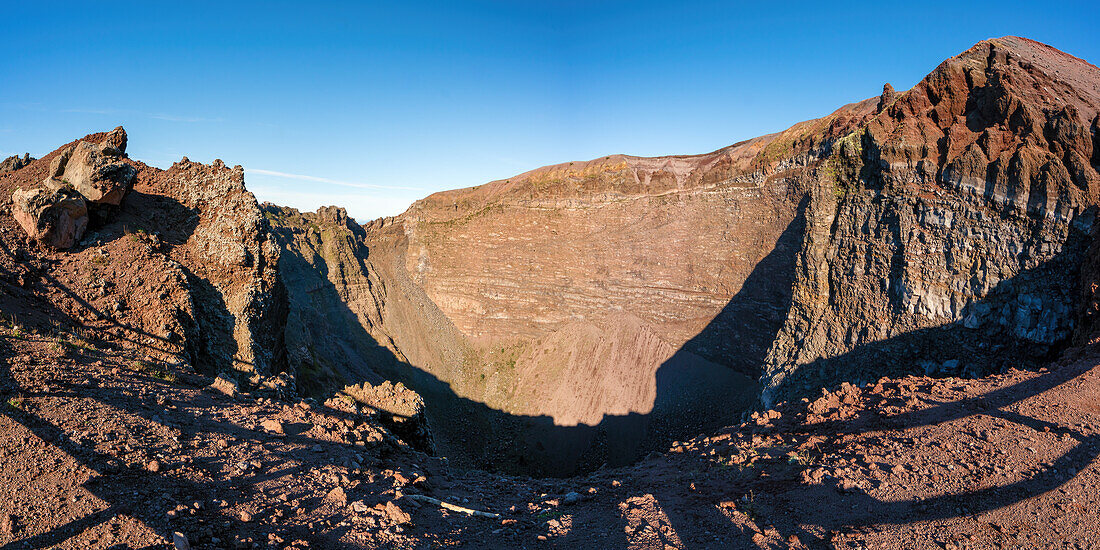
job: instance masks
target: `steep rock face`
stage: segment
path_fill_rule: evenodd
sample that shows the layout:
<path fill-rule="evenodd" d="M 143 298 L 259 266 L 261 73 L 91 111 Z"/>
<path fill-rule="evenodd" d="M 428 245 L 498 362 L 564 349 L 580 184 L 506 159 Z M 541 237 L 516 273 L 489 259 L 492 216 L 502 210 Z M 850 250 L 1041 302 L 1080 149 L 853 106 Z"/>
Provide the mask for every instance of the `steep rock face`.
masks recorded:
<path fill-rule="evenodd" d="M 378 385 L 385 378 L 379 373 L 380 363 L 394 351 L 381 348 L 371 332 L 381 324 L 381 303 L 374 290 L 382 285 L 376 274 L 366 266 L 367 250 L 362 243 L 363 229 L 350 221 L 343 209 L 323 208 L 317 213 L 301 213 L 294 209 L 264 203 L 263 208 L 280 251 L 278 273 L 287 296 L 287 312 L 283 335 L 287 363 L 291 371 L 298 373 L 301 389 L 307 393 L 360 381 Z"/>
<path fill-rule="evenodd" d="M 537 340 L 573 322 L 597 322 L 609 314 L 627 313 L 655 328 L 674 349 L 684 345 L 700 356 L 747 373 L 758 373 L 760 361 L 786 311 L 785 298 L 799 238 L 800 206 L 806 191 L 805 169 L 828 150 L 829 143 L 871 117 L 875 103 L 870 100 L 844 107 L 827 117 L 797 125 L 784 132 L 750 140 L 706 155 L 650 158 L 615 155 L 591 161 L 551 166 L 478 187 L 435 194 L 419 202 L 391 223 L 403 225 L 408 243 L 404 269 L 466 336 L 479 345 L 509 345 Z"/>
<path fill-rule="evenodd" d="M 544 168 L 474 188 L 436 194 L 416 203 L 403 215 L 367 224 L 368 268 L 378 271 L 382 332 L 413 376 L 407 382 L 427 398 L 430 420 L 453 424 L 454 410 L 481 421 L 436 430 L 441 449 L 447 447 L 446 433 L 461 434 L 455 445 L 480 458 L 477 464 L 525 462 L 541 473 L 569 474 L 574 467 L 627 462 L 642 449 L 659 447 L 669 439 L 734 419 L 756 391 L 753 380 L 785 316 L 803 222 L 808 169 L 830 150 L 832 141 L 871 119 L 876 101 L 866 100 L 776 134 L 754 139 L 706 155 L 651 158 L 616 156 Z M 451 401 L 450 414 L 432 414 L 433 403 Z"/>
<path fill-rule="evenodd" d="M 353 391 L 343 390 L 366 404 L 375 402 L 360 395 L 370 388 L 386 387 L 384 380 L 403 381 L 425 396 L 423 411 L 413 416 L 426 419 L 426 423 L 412 422 L 417 439 L 451 457 L 470 458 L 476 449 L 460 435 L 469 431 L 471 419 L 481 414 L 432 374 L 462 365 L 468 349 L 461 334 L 403 271 L 403 256 L 392 253 L 405 248 L 399 232 L 393 241 L 367 243 L 367 232 L 353 222 L 342 208 L 324 207 L 313 213 L 265 204 L 264 211 L 280 248 L 279 277 L 287 296 L 286 322 L 283 330 L 288 368 L 297 374 L 299 389 L 308 394 L 350 385 Z M 387 231 L 393 227 L 376 222 L 374 230 Z M 431 435 L 422 437 L 428 424 L 433 427 Z"/>
<path fill-rule="evenodd" d="M 1079 273 L 1092 235 L 1100 178 L 1094 165 L 1095 116 L 1100 105 L 1100 69 L 1051 48 L 1021 38 L 987 40 L 941 65 L 913 89 L 901 94 L 862 129 L 839 142 L 833 155 L 817 166 L 790 314 L 768 355 L 765 403 L 810 392 L 848 380 L 867 381 L 889 374 L 922 370 L 927 374 L 982 374 L 1009 362 L 1040 361 L 1069 341 L 1076 328 Z"/>
<path fill-rule="evenodd" d="M 552 166 L 471 189 L 439 193 L 417 203 L 399 219 L 407 229 L 410 249 L 405 269 L 467 336 L 479 343 L 507 343 L 538 338 L 577 320 L 596 320 L 611 312 L 630 312 L 661 331 L 677 347 L 701 332 L 737 294 L 753 269 L 774 247 L 785 229 L 794 222 L 805 185 L 800 173 L 821 151 L 829 137 L 869 115 L 873 104 L 865 102 L 844 108 L 823 120 L 802 124 L 786 132 L 744 142 L 710 154 L 686 157 L 639 158 L 617 155 L 591 161 Z M 698 350 L 725 363 L 740 359 L 715 341 L 713 350 Z M 765 300 L 758 307 L 768 310 L 776 300 Z M 736 365 L 751 373 L 755 365 Z M 783 304 L 775 304 L 781 317 Z"/>
<path fill-rule="evenodd" d="M 134 190 L 147 198 L 162 197 L 161 205 L 171 209 L 172 216 L 159 219 L 151 211 L 142 217 L 144 228 L 169 235 L 170 257 L 185 267 L 195 300 L 198 330 L 194 337 L 198 359 L 212 369 L 240 371 L 248 375 L 270 376 L 283 368 L 276 365 L 275 353 L 282 348 L 279 336 L 285 302 L 277 278 L 278 248 L 272 238 L 255 197 L 245 189 L 243 169 L 239 166 L 229 168 L 218 159 L 211 165 L 196 164 L 185 158 L 165 171 L 147 168 L 140 173 Z"/>

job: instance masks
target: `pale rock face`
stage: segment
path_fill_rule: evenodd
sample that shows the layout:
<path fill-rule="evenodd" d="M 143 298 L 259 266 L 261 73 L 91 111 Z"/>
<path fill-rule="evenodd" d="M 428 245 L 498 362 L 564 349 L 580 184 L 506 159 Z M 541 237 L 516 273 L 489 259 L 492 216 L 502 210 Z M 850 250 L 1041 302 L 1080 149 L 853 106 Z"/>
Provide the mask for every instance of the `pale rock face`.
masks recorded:
<path fill-rule="evenodd" d="M 85 201 L 79 194 L 67 189 L 57 189 L 35 188 L 29 190 L 17 189 L 12 196 L 12 212 L 15 219 L 28 235 L 43 245 L 60 249 L 71 248 L 83 235 L 88 223 L 88 210 Z"/>
<path fill-rule="evenodd" d="M 245 188 L 243 167 L 227 167 L 220 159 L 209 165 L 194 163 L 185 158 L 161 174 L 151 192 L 164 193 L 195 214 L 189 223 L 195 224 L 185 243 L 173 249 L 173 257 L 188 267 L 194 280 L 205 281 L 196 289 L 198 313 L 209 325 L 218 327 L 218 337 L 209 338 L 200 353 L 207 362 L 252 374 L 267 376 L 273 375 L 273 351 L 275 347 L 276 269 L 279 251 L 268 233 L 267 226 L 254 195 Z"/>

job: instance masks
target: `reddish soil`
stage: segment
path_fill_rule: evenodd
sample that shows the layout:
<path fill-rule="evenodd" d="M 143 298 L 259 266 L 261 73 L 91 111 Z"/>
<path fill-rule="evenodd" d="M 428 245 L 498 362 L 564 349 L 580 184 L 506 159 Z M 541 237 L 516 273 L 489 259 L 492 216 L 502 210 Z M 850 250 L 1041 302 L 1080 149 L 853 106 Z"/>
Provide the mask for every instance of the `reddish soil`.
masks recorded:
<path fill-rule="evenodd" d="M 1100 372 L 1094 350 L 1039 372 L 1016 371 L 980 380 L 909 378 L 883 381 L 862 390 L 849 386 L 815 401 L 783 406 L 713 435 L 674 445 L 670 452 L 632 466 L 565 480 L 539 480 L 451 470 L 444 461 L 412 451 L 376 425 L 373 419 L 302 401 L 290 403 L 246 396 L 229 398 L 202 387 L 210 380 L 151 362 L 138 368 L 134 351 L 109 351 L 69 344 L 70 336 L 4 330 L 3 339 L 0 492 L 0 541 L 4 548 L 163 548 L 177 531 L 187 536 L 193 548 L 302 547 L 540 547 L 625 548 L 796 547 L 882 548 L 1095 547 L 1100 520 L 1095 513 L 1100 486 Z M 466 507 L 504 514 L 501 519 L 471 517 L 410 500 L 406 494 L 424 494 Z"/>

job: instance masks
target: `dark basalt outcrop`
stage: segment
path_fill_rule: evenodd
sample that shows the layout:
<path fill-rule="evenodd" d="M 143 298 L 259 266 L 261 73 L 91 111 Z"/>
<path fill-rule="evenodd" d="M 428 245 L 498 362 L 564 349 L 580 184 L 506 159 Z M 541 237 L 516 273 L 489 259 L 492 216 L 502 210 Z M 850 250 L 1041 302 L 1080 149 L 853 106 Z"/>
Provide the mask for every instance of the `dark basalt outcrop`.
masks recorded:
<path fill-rule="evenodd" d="M 2 161 L 0 161 L 0 173 L 15 171 L 29 164 L 34 160 L 28 153 L 25 153 L 23 157 L 17 155 L 13 155 L 8 157 Z"/>

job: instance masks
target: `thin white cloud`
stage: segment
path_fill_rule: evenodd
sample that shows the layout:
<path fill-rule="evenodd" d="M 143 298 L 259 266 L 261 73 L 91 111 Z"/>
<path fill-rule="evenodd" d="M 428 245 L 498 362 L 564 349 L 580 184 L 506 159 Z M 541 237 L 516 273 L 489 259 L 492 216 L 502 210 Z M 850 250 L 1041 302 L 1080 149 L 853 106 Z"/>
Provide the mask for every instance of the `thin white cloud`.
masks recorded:
<path fill-rule="evenodd" d="M 150 113 L 148 114 L 142 113 L 151 118 L 161 120 L 173 122 L 184 122 L 188 123 L 205 122 L 220 122 L 224 119 L 218 118 L 196 117 L 181 116 L 169 114 L 157 113 Z"/>
<path fill-rule="evenodd" d="M 65 113 L 69 113 L 90 114 L 112 116 L 127 115 L 135 115 L 160 120 L 172 122 L 190 123 L 207 122 L 222 122 L 222 118 L 199 117 L 179 115 L 167 113 L 153 113 L 126 109 L 106 108 L 68 108 L 56 110 L 56 112 Z M 18 107 L 27 110 L 49 110 L 38 105 L 41 104 L 25 104 Z"/>
<path fill-rule="evenodd" d="M 421 191 L 422 188 L 402 186 L 391 186 L 334 180 L 327 178 L 298 174 L 294 174 L 271 170 L 251 168 L 246 168 L 246 172 L 276 177 L 323 183 L 352 188 L 382 190 L 396 190 Z"/>
<path fill-rule="evenodd" d="M 125 111 L 114 109 L 92 109 L 70 108 L 57 110 L 58 112 L 65 113 L 95 114 L 102 115 L 115 115 L 124 113 Z"/>

